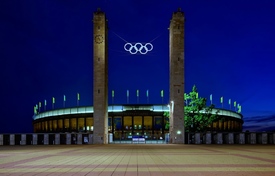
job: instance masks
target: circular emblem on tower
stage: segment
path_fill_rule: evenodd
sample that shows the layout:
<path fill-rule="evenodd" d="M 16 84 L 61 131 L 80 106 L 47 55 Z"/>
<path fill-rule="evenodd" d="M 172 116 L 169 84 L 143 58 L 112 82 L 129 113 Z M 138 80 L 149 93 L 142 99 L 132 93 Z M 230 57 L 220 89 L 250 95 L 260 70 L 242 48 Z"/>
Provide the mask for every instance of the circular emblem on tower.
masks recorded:
<path fill-rule="evenodd" d="M 104 40 L 103 36 L 101 35 L 95 35 L 95 38 L 94 39 L 97 44 L 99 44 L 103 42 Z"/>

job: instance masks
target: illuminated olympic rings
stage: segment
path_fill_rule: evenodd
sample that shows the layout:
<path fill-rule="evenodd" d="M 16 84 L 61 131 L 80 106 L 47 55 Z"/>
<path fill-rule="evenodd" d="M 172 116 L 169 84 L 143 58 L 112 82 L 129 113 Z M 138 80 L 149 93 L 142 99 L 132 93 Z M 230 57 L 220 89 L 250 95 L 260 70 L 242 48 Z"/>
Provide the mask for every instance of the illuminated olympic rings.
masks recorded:
<path fill-rule="evenodd" d="M 146 54 L 148 52 L 153 50 L 153 45 L 151 43 L 147 43 L 143 45 L 142 43 L 135 43 L 134 45 L 131 43 L 126 43 L 124 46 L 124 48 L 125 50 L 130 52 L 132 54 L 137 54 L 139 52 L 141 54 Z"/>

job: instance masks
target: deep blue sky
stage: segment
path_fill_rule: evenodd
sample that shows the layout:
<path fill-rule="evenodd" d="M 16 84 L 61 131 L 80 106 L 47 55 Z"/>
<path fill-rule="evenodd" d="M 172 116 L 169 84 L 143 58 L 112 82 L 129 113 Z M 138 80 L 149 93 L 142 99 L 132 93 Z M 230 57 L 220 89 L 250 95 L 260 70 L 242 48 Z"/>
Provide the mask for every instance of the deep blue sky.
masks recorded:
<path fill-rule="evenodd" d="M 66 106 L 76 106 L 76 93 L 79 92 L 81 97 L 80 105 L 92 105 L 92 58 L 93 54 L 92 45 L 92 19 L 93 13 L 99 7 L 107 14 L 109 29 L 109 95 L 111 95 L 111 90 L 115 90 L 114 104 L 126 104 L 126 90 L 130 90 L 130 103 L 136 103 L 135 90 L 140 89 L 139 103 L 146 103 L 146 90 L 149 89 L 149 103 L 161 104 L 160 91 L 164 90 L 164 103 L 168 103 L 169 65 L 168 27 L 173 12 L 180 7 L 185 13 L 186 18 L 185 29 L 185 92 L 190 92 L 193 85 L 197 86 L 201 97 L 208 97 L 213 93 L 213 102 L 217 107 L 221 107 L 220 96 L 224 96 L 224 108 L 229 108 L 228 102 L 229 98 L 242 105 L 242 112 L 245 120 L 244 129 L 257 130 L 264 130 L 274 128 L 275 124 L 275 30 L 275 1 L 271 0 L 152 0 L 41 0 L 0 0 L 0 74 L 1 78 L 0 107 L 0 133 L 23 132 L 32 132 L 32 124 L 33 106 L 40 101 L 48 100 L 47 108 L 51 109 L 51 97 L 56 97 L 56 108 L 61 108 L 63 104 L 63 95 L 65 94 L 67 98 Z M 152 42 L 154 50 L 145 55 L 131 55 L 122 49 L 125 42 L 120 38 L 130 42 Z"/>

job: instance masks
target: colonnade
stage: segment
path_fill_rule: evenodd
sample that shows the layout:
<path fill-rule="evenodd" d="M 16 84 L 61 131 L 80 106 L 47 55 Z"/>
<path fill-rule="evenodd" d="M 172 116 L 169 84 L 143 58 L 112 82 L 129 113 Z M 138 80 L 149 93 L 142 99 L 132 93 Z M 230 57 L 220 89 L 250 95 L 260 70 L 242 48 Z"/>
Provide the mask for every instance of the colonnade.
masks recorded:
<path fill-rule="evenodd" d="M 157 134 L 155 133 L 162 134 L 167 133 L 169 129 L 166 129 L 167 118 L 159 115 L 155 116 L 134 116 L 126 115 L 124 116 L 113 116 L 108 118 L 108 129 L 109 133 L 120 134 L 124 134 L 128 133 L 137 134 L 137 133 L 142 134 L 146 133 L 149 134 Z M 68 132 L 82 132 L 93 133 L 93 117 L 64 117 L 60 118 L 59 116 L 51 118 L 44 118 L 37 120 L 36 119 L 33 123 L 35 133 L 39 133 Z M 230 118 L 226 118 L 222 122 L 221 120 L 211 123 L 213 124 L 209 127 L 209 131 L 219 131 L 223 132 L 228 131 L 237 131 L 237 132 L 242 130 L 242 120 Z"/>

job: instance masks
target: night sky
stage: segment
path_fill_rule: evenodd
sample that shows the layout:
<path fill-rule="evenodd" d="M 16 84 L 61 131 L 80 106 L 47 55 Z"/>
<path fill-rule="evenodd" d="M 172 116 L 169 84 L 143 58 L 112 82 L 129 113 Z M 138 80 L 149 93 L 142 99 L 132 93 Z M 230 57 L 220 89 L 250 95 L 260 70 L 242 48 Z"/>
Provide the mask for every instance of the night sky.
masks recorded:
<path fill-rule="evenodd" d="M 147 104 L 146 90 L 149 90 L 149 104 L 155 104 L 168 103 L 169 85 L 169 25 L 172 13 L 180 7 L 185 14 L 186 19 L 185 28 L 185 91 L 190 92 L 194 84 L 198 87 L 199 97 L 205 97 L 209 99 L 209 95 L 213 93 L 213 103 L 221 109 L 220 96 L 224 97 L 224 108 L 229 109 L 228 98 L 241 104 L 244 117 L 244 130 L 257 131 L 275 130 L 275 26 L 275 1 L 270 0 L 155 0 L 23 0 L 0 0 L 0 74 L 1 78 L 0 107 L 0 133 L 19 133 L 32 132 L 32 126 L 33 106 L 47 100 L 47 109 L 51 109 L 51 100 L 54 96 L 56 100 L 55 108 L 63 108 L 63 95 L 66 95 L 66 107 L 77 106 L 77 93 L 80 94 L 80 106 L 92 106 L 92 98 L 93 74 L 92 70 L 93 46 L 93 29 L 92 20 L 93 14 L 99 6 L 108 18 L 109 32 L 109 104 L 127 104 L 126 91 L 130 92 L 129 103 L 133 104 L 137 103 L 136 90 L 140 92 L 139 103 Z M 153 50 L 145 55 L 131 55 L 123 49 L 125 42 L 151 42 L 154 46 Z M 160 97 L 160 90 L 164 90 L 164 99 Z M 112 103 L 111 90 L 116 92 Z"/>

